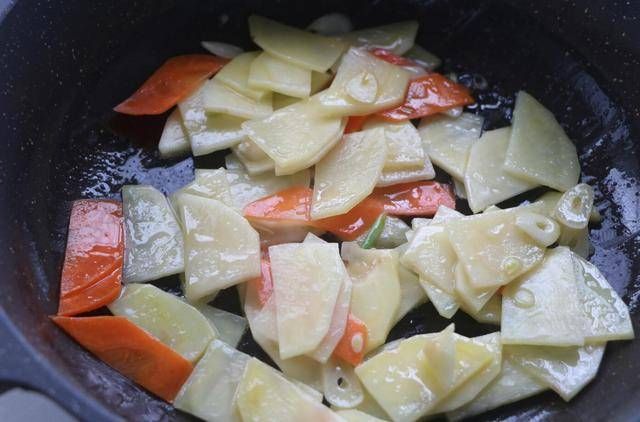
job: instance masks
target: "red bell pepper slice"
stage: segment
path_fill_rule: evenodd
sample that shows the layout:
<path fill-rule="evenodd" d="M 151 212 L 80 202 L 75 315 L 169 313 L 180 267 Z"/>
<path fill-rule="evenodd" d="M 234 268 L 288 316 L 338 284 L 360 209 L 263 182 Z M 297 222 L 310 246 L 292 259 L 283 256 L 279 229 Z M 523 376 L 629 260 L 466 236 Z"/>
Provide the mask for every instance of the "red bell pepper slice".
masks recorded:
<path fill-rule="evenodd" d="M 67 244 L 61 279 L 58 315 L 70 316 L 98 309 L 116 299 L 120 295 L 123 262 L 124 244 L 122 206 L 119 202 L 108 200 L 78 200 L 73 203 L 70 220 Z"/>
<path fill-rule="evenodd" d="M 342 360 L 354 366 L 356 366 L 362 362 L 368 339 L 368 330 L 365 324 L 351 313 L 349 313 L 344 334 L 336 346 L 333 352 L 333 356 Z"/>
<path fill-rule="evenodd" d="M 371 54 L 380 59 L 389 63 L 400 66 L 416 66 L 421 67 L 418 63 L 411 59 L 397 55 L 388 50 L 381 48 L 376 48 L 370 51 Z"/>
<path fill-rule="evenodd" d="M 377 113 L 383 118 L 390 121 L 401 121 L 418 118 L 442 112 L 449 109 L 474 103 L 474 100 L 466 87 L 451 80 L 438 73 L 431 73 L 415 79 L 410 82 L 404 104 L 389 110 L 384 111 Z"/>
<path fill-rule="evenodd" d="M 68 334 L 97 357 L 135 382 L 167 401 L 171 402 L 194 369 L 190 362 L 148 333 L 135 325 L 125 318 L 120 316 L 68 317 L 55 316 L 51 319 Z"/>
<path fill-rule="evenodd" d="M 441 204 L 455 210 L 455 196 L 450 185 L 446 184 L 441 184 L 434 181 L 418 181 L 394 185 L 386 187 L 376 188 L 370 196 L 383 204 L 384 212 L 391 215 L 410 216 L 432 216 Z"/>
<path fill-rule="evenodd" d="M 355 132 L 361 131 L 365 123 L 369 116 L 350 116 L 348 118 L 344 133 L 347 134 Z"/>
<path fill-rule="evenodd" d="M 168 60 L 150 76 L 136 92 L 113 109 L 117 112 L 132 115 L 149 115 L 162 114 L 187 97 L 207 79 L 221 69 L 229 60 L 212 55 L 200 54 L 192 54 L 173 57 Z"/>

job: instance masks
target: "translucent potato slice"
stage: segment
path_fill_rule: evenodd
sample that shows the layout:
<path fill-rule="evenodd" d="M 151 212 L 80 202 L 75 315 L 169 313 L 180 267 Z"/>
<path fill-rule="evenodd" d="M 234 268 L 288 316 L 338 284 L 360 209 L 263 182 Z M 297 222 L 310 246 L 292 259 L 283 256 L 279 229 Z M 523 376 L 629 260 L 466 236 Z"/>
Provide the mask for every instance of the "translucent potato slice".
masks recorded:
<path fill-rule="evenodd" d="M 376 185 L 379 187 L 390 186 L 395 184 L 413 182 L 411 181 L 429 180 L 435 178 L 435 170 L 428 157 L 426 157 L 422 167 L 416 170 L 401 170 L 383 171 Z"/>
<path fill-rule="evenodd" d="M 321 104 L 324 113 L 343 116 L 348 115 L 366 115 L 397 106 L 403 102 L 411 74 L 402 68 L 379 59 L 365 51 L 351 48 L 343 57 L 335 77 L 330 87 L 312 98 Z M 355 92 L 361 91 L 354 91 L 354 84 L 359 81 L 365 82 L 370 81 L 366 85 L 372 87 L 375 80 L 375 93 L 372 101 L 365 101 L 358 95 L 354 98 Z"/>
<path fill-rule="evenodd" d="M 123 316 L 149 333 L 191 362 L 196 362 L 204 352 L 210 342 L 215 336 L 214 332 L 206 318 L 193 307 L 171 294 L 167 293 L 152 285 L 133 284 L 126 286 L 120 298 L 108 305 L 110 311 L 117 316 Z"/>
<path fill-rule="evenodd" d="M 440 205 L 437 210 L 433 217 L 428 224 L 438 224 L 442 225 L 450 221 L 464 217 L 464 214 L 457 211 L 444 205 Z M 422 226 L 424 222 L 416 221 L 417 227 Z"/>
<path fill-rule="evenodd" d="M 295 422 L 307 420 L 312 421 L 340 421 L 339 417 L 328 408 L 314 400 L 309 394 L 271 367 L 254 358 L 250 358 L 236 392 L 235 402 L 243 421 L 264 421 Z"/>
<path fill-rule="evenodd" d="M 533 396 L 547 389 L 547 387 L 512 362 L 507 355 L 502 360 L 502 367 L 498 376 L 469 403 L 459 408 L 447 413 L 447 419 L 453 421 L 458 421 L 499 407 L 514 402 Z"/>
<path fill-rule="evenodd" d="M 410 121 L 395 123 L 388 122 L 377 119 L 368 119 L 362 130 L 367 130 L 377 128 L 383 128 L 387 149 L 387 154 L 384 169 L 385 171 L 402 170 L 406 169 L 413 170 L 420 169 L 424 166 L 425 156 L 421 139 L 416 129 Z"/>
<path fill-rule="evenodd" d="M 558 244 L 570 248 L 575 253 L 584 258 L 588 258 L 592 251 L 592 247 L 589 236 L 589 231 L 588 227 L 581 229 L 573 229 L 563 226 L 562 225 L 560 235 L 558 239 Z"/>
<path fill-rule="evenodd" d="M 475 214 L 492 205 L 496 204 L 533 188 L 538 185 L 515 177 L 503 170 L 503 165 L 511 131 L 510 127 L 484 132 L 480 139 L 471 146 L 464 178 L 465 190 L 470 207 Z"/>
<path fill-rule="evenodd" d="M 308 25 L 307 30 L 324 35 L 330 35 L 328 36 L 343 34 L 352 30 L 352 23 L 348 16 L 341 13 L 329 13 L 321 16 Z"/>
<path fill-rule="evenodd" d="M 250 175 L 258 175 L 275 169 L 275 162 L 251 140 L 248 138 L 231 148 L 233 152 L 242 163 Z"/>
<path fill-rule="evenodd" d="M 243 53 L 243 49 L 235 45 L 223 42 L 213 41 L 202 41 L 201 45 L 204 49 L 217 56 L 225 58 L 231 59 Z"/>
<path fill-rule="evenodd" d="M 350 44 L 358 47 L 373 48 L 382 48 L 388 50 L 398 55 L 402 55 L 408 51 L 413 47 L 418 28 L 418 21 L 403 21 L 396 23 L 354 31 L 343 35 L 342 38 Z"/>
<path fill-rule="evenodd" d="M 586 320 L 578 295 L 578 289 L 571 251 L 563 246 L 548 251 L 544 260 L 539 266 L 509 285 L 503 290 L 502 315 L 502 344 L 513 344 L 565 346 L 583 345 Z"/>
<path fill-rule="evenodd" d="M 208 421 L 221 421 L 240 422 L 241 420 L 233 401 L 236 389 L 242 377 L 250 357 L 221 341 L 213 340 L 209 345 L 204 355 L 200 360 L 178 394 L 173 404 L 177 408 Z"/>
<path fill-rule="evenodd" d="M 460 262 L 463 263 L 471 284 L 476 289 L 482 289 L 506 284 L 535 266 L 541 261 L 544 255 L 544 249 L 539 246 L 527 235 L 520 230 L 514 223 L 520 211 L 535 211 L 538 205 L 534 205 L 526 207 L 518 207 L 465 217 L 450 222 L 446 225 L 450 241 Z"/>
<path fill-rule="evenodd" d="M 460 307 L 456 297 L 455 296 L 444 291 L 426 280 L 420 279 L 420 283 L 430 301 L 434 306 L 439 314 L 443 317 L 449 319 L 453 317 Z"/>
<path fill-rule="evenodd" d="M 167 158 L 176 157 L 188 154 L 190 151 L 190 146 L 187 133 L 186 133 L 182 123 L 182 119 L 179 110 L 175 109 L 168 117 L 165 123 L 161 137 L 158 146 L 161 158 Z"/>
<path fill-rule="evenodd" d="M 278 110 L 270 116 L 262 120 L 247 121 L 242 126 L 250 138 L 269 156 L 275 161 L 277 175 L 285 175 L 292 174 L 316 164 L 340 139 L 346 124 L 346 119 L 323 116 L 318 106 L 310 101 L 304 101 Z"/>
<path fill-rule="evenodd" d="M 179 212 L 184 226 L 185 242 L 185 295 L 190 302 L 196 301 L 216 291 L 259 276 L 260 272 L 260 250 L 258 234 L 243 217 L 234 210 L 219 201 L 191 195 L 182 195 L 179 201 Z"/>
<path fill-rule="evenodd" d="M 462 199 L 467 199 L 467 195 L 465 187 L 463 182 L 457 179 L 453 179 L 454 192 L 456 196 Z"/>
<path fill-rule="evenodd" d="M 247 328 L 247 320 L 243 317 L 214 307 L 207 304 L 192 304 L 209 322 L 212 327 L 217 333 L 216 338 L 232 347 L 236 347 Z"/>
<path fill-rule="evenodd" d="M 205 83 L 189 97 L 177 105 L 180 112 L 185 130 L 188 135 L 193 155 L 198 156 L 204 155 L 233 146 L 241 141 L 245 135 L 239 124 L 244 120 L 235 117 L 222 114 L 208 115 L 205 110 L 204 101 L 205 92 L 207 89 L 207 83 Z"/>
<path fill-rule="evenodd" d="M 582 347 L 551 347 L 529 346 L 507 346 L 504 351 L 509 355 L 509 359 L 537 380 L 552 389 L 562 397 L 565 401 L 569 401 L 596 376 L 605 348 L 605 344 L 595 344 Z"/>
<path fill-rule="evenodd" d="M 248 283 L 246 288 L 244 310 L 250 325 L 250 328 L 253 336 L 263 337 L 273 342 L 278 342 L 278 335 L 276 309 L 276 300 L 275 295 L 271 295 L 263 305 L 259 300 L 258 293 L 256 289 L 255 283 Z"/>
<path fill-rule="evenodd" d="M 478 313 L 496 293 L 499 287 L 491 287 L 484 289 L 474 289 L 470 282 L 463 265 L 459 263 L 455 266 L 454 274 L 455 284 L 455 297 L 463 304 L 464 308 L 474 314 Z"/>
<path fill-rule="evenodd" d="M 347 135 L 321 160 L 315 166 L 314 189 L 311 207 L 311 218 L 315 220 L 345 214 L 360 202 L 372 192 L 385 164 L 386 154 L 386 143 L 383 129 L 372 129 L 367 131 L 357 132 Z"/>
<path fill-rule="evenodd" d="M 151 186 L 143 185 L 127 185 L 122 188 L 123 206 L 125 230 L 125 253 L 123 277 L 125 283 L 144 282 L 153 280 L 184 271 L 183 236 L 178 222 L 165 196 L 159 191 Z"/>
<path fill-rule="evenodd" d="M 559 199 L 553 212 L 553 217 L 559 221 L 563 225 L 572 229 L 582 229 L 587 227 L 592 212 L 594 199 L 594 192 L 592 187 L 584 183 L 581 183 L 567 190 Z"/>
<path fill-rule="evenodd" d="M 384 422 L 384 420 L 380 419 L 356 409 L 347 409 L 345 410 L 337 410 L 336 414 L 341 417 L 348 422 Z"/>
<path fill-rule="evenodd" d="M 269 250 L 276 306 L 278 337 L 280 357 L 284 359 L 312 352 L 318 347 L 329 330 L 341 285 L 348 275 L 339 254 L 337 244 L 323 243 L 303 243 L 271 246 Z"/>
<path fill-rule="evenodd" d="M 417 62 L 424 68 L 429 71 L 433 71 L 441 65 L 442 60 L 436 56 L 432 53 L 426 50 L 418 44 L 414 44 L 404 55 L 409 58 Z"/>
<path fill-rule="evenodd" d="M 293 104 L 298 103 L 302 101 L 302 99 L 281 94 L 277 93 L 273 93 L 273 107 L 274 111 L 287 107 Z"/>
<path fill-rule="evenodd" d="M 259 100 L 266 96 L 269 92 L 269 88 L 263 88 L 250 84 L 250 69 L 255 60 L 261 53 L 257 51 L 239 54 L 228 63 L 212 78 L 219 81 L 241 94 L 254 100 Z"/>
<path fill-rule="evenodd" d="M 272 95 L 268 93 L 258 100 L 248 97 L 236 91 L 214 78 L 205 83 L 204 100 L 204 108 L 209 113 L 215 113 L 224 114 L 244 119 L 258 119 L 267 117 L 273 112 L 272 103 Z"/>
<path fill-rule="evenodd" d="M 337 38 L 326 37 L 282 24 L 260 16 L 252 15 L 249 19 L 249 29 L 253 41 L 263 49 L 274 56 L 306 69 L 310 69 L 319 72 L 325 72 L 334 64 L 345 49 L 345 44 Z"/>
<path fill-rule="evenodd" d="M 484 324 L 500 325 L 501 321 L 502 309 L 502 296 L 496 293 L 479 312 L 474 312 L 468 309 L 463 305 L 462 307 L 465 312 L 478 322 Z"/>
<path fill-rule="evenodd" d="M 342 282 L 333 312 L 328 332 L 314 351 L 308 355 L 321 363 L 326 363 L 344 334 L 350 308 L 352 287 L 352 283 L 348 275 Z M 317 237 L 310 232 L 304 242 L 309 243 L 326 243 L 325 241 Z"/>
<path fill-rule="evenodd" d="M 359 380 L 355 374 L 353 367 L 349 364 L 336 359 L 330 359 L 323 367 L 323 390 L 326 400 L 333 406 L 340 408 L 352 408 L 358 406 L 364 400 L 364 392 Z"/>
<path fill-rule="evenodd" d="M 290 96 L 300 98 L 308 98 L 311 92 L 311 70 L 303 68 L 289 62 L 276 57 L 264 51 L 253 61 L 249 75 L 249 86 L 271 91 Z"/>
<path fill-rule="evenodd" d="M 402 265 L 399 265 L 398 270 L 398 275 L 400 286 L 400 304 L 394 319 L 393 324 L 397 323 L 399 321 L 410 311 L 428 300 L 426 293 L 420 283 L 417 275 Z"/>
<path fill-rule="evenodd" d="M 612 288 L 598 268 L 578 255 L 574 254 L 573 259 L 579 295 L 587 320 L 585 336 L 585 342 L 601 342 L 615 340 L 626 340 L 634 338 L 634 332 L 627 306 Z"/>
<path fill-rule="evenodd" d="M 455 118 L 443 115 L 430 116 L 421 120 L 418 131 L 426 151 L 433 162 L 455 178 L 462 180 L 464 176 L 470 149 L 473 144 L 479 139 L 484 121 L 481 116 L 463 112 L 460 117 Z"/>
<path fill-rule="evenodd" d="M 225 169 L 221 168 L 219 169 L 195 169 L 195 181 L 190 183 L 173 194 L 170 198 L 171 203 L 177 214 L 179 207 L 179 195 L 186 194 L 194 195 L 206 198 L 219 200 L 228 206 L 234 206 Z"/>
<path fill-rule="evenodd" d="M 509 143 L 504 164 L 505 170 L 517 177 L 561 191 L 566 191 L 578 183 L 580 168 L 575 147 L 551 112 L 525 91 L 520 91 L 517 95 L 512 121 L 512 132 Z"/>

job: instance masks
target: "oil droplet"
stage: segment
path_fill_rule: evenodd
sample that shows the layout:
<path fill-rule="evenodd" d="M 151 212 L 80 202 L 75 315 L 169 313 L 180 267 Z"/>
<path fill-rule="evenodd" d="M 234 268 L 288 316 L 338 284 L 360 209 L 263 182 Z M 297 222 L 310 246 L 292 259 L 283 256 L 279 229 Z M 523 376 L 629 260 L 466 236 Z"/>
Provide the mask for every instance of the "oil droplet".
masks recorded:
<path fill-rule="evenodd" d="M 535 297 L 533 293 L 529 290 L 525 288 L 520 288 L 516 293 L 514 297 L 515 305 L 524 308 L 529 308 L 535 305 Z"/>

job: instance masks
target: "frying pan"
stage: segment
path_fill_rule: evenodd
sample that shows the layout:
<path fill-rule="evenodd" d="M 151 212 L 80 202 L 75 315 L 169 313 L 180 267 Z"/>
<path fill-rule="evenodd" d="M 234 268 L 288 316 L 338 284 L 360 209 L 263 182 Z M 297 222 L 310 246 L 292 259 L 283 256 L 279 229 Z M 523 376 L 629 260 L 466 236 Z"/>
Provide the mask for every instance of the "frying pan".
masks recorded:
<path fill-rule="evenodd" d="M 472 87 L 479 103 L 471 109 L 486 117 L 485 130 L 509 124 L 515 91 L 525 89 L 551 109 L 577 144 L 583 171 L 582 179 L 596 188 L 596 205 L 605 220 L 590 232 L 595 251 L 591 258 L 630 307 L 635 330 L 639 334 L 640 256 L 640 2 L 577 1 L 440 1 L 436 0 L 348 1 L 332 0 L 300 1 L 216 0 L 60 1 L 0 0 L 0 276 L 0 390 L 20 385 L 46 394 L 83 420 L 186 420 L 191 418 L 144 391 L 90 355 L 61 332 L 46 317 L 56 311 L 59 280 L 71 200 L 83 197 L 118 197 L 122 184 L 149 183 L 169 193 L 192 179 L 194 167 L 218 167 L 224 153 L 195 159 L 161 160 L 154 149 L 165 117 L 127 118 L 115 115 L 110 108 L 126 97 L 169 56 L 199 51 L 200 40 L 218 40 L 250 47 L 246 18 L 253 12 L 292 24 L 303 26 L 324 12 L 346 12 L 358 28 L 405 19 L 420 20 L 418 43 L 445 59 L 444 70 L 456 72 L 462 82 Z M 640 340 L 609 343 L 598 377 L 569 404 L 548 392 L 486 414 L 480 420 L 632 420 L 640 418 Z M 408 314 L 391 332 L 391 339 L 442 329 L 448 322 L 437 316 L 429 304 Z M 462 314 L 453 319 L 462 335 L 476 335 L 492 331 L 493 327 L 478 325 Z M 243 351 L 267 359 L 247 332 L 238 347 Z M 216 305 L 238 313 L 238 298 L 232 293 L 216 298 Z M 170 278 L 157 282 L 165 289 L 176 289 L 176 279 Z"/>

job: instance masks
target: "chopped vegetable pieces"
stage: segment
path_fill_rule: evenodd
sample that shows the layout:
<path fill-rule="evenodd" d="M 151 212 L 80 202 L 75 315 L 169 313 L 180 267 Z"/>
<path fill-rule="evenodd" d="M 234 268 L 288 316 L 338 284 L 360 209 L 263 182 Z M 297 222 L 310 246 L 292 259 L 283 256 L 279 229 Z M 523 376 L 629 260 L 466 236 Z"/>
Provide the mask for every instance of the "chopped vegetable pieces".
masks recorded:
<path fill-rule="evenodd" d="M 351 44 L 359 47 L 370 48 L 381 48 L 398 55 L 402 55 L 413 47 L 418 28 L 418 21 L 403 21 L 376 27 L 362 29 L 345 34 L 341 37 Z"/>
<path fill-rule="evenodd" d="M 368 330 L 365 324 L 351 313 L 348 316 L 346 328 L 343 336 L 336 346 L 333 356 L 342 360 L 354 366 L 356 366 L 362 362 L 365 352 L 368 339 Z"/>
<path fill-rule="evenodd" d="M 436 212 L 439 206 L 443 205 L 451 208 L 455 208 L 455 197 L 450 186 L 436 182 L 430 181 L 418 181 L 388 186 L 375 189 L 373 193 L 368 197 L 382 202 L 384 211 L 390 215 L 403 216 L 431 216 Z"/>

